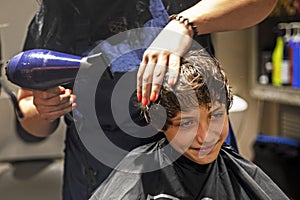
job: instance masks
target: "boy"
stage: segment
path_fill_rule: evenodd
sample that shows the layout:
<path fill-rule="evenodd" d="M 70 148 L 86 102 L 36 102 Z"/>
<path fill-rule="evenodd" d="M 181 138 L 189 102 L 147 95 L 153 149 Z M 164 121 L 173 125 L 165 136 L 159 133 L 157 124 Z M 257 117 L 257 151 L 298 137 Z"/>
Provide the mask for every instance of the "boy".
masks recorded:
<path fill-rule="evenodd" d="M 150 124 L 165 133 L 165 138 L 159 141 L 139 147 L 130 152 L 125 158 L 96 191 L 91 198 L 93 200 L 106 199 L 126 199 L 130 200 L 141 199 L 191 199 L 215 199 L 227 199 L 231 200 L 252 199 L 279 199 L 289 199 L 272 180 L 253 163 L 244 159 L 229 146 L 223 143 L 228 133 L 228 111 L 232 102 L 232 94 L 225 74 L 218 62 L 203 49 L 199 51 L 190 51 L 182 61 L 179 78 L 175 86 L 171 86 L 164 81 L 159 98 L 153 103 L 143 108 L 145 117 Z M 164 78 L 168 81 L 168 73 Z"/>

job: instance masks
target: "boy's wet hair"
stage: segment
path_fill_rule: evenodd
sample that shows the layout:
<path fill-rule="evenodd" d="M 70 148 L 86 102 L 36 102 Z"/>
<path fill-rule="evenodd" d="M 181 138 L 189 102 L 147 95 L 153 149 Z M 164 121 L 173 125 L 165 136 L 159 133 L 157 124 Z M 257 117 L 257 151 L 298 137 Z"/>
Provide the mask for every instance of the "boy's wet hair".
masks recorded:
<path fill-rule="evenodd" d="M 170 119 L 174 118 L 179 111 L 187 111 L 200 106 L 206 106 L 208 110 L 213 104 L 218 103 L 224 105 L 228 112 L 232 103 L 232 95 L 230 87 L 229 87 L 227 78 L 218 61 L 208 53 L 204 48 L 200 50 L 196 50 L 190 51 L 182 58 L 179 76 L 177 81 L 174 86 L 169 85 L 167 80 L 169 76 L 167 72 L 165 76 L 160 93 L 159 98 L 148 106 L 142 108 L 145 117 L 148 122 L 155 126 L 162 123 L 162 121 L 166 120 L 166 122 L 163 126 L 162 130 L 166 130 L 170 124 Z M 162 112 L 161 106 L 166 110 Z"/>

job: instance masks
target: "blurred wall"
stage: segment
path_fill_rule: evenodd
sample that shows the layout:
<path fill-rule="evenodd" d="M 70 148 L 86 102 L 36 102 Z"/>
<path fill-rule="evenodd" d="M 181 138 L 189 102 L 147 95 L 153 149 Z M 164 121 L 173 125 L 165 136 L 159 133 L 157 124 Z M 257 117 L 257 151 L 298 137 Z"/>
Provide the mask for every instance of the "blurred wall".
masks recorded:
<path fill-rule="evenodd" d="M 8 24 L 8 27 L 2 29 L 1 32 L 2 46 L 3 58 L 3 62 L 6 62 L 10 58 L 22 50 L 23 45 L 28 24 L 30 23 L 30 21 L 38 7 L 38 0 L 0 0 L 0 24 Z"/>

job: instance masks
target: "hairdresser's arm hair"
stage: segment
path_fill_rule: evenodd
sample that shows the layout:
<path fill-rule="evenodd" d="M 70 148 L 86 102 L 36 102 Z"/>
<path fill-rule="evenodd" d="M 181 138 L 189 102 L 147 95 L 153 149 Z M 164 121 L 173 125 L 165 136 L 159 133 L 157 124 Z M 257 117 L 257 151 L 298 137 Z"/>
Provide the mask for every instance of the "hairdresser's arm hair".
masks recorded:
<path fill-rule="evenodd" d="M 260 22 L 268 16 L 276 5 L 277 0 L 202 0 L 192 7 L 186 10 L 179 14 L 190 20 L 197 28 L 199 34 L 204 34 L 209 33 L 226 31 L 235 30 L 246 28 L 254 25 Z"/>

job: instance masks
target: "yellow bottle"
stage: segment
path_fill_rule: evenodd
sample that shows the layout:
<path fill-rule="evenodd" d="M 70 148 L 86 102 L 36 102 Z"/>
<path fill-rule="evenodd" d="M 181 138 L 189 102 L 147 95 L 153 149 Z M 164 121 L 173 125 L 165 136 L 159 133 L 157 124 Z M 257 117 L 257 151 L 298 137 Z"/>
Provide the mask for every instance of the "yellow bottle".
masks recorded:
<path fill-rule="evenodd" d="M 272 54 L 272 62 L 273 66 L 272 79 L 272 84 L 275 86 L 280 86 L 282 85 L 281 76 L 282 64 L 284 48 L 284 41 L 283 37 L 279 36 L 278 36 L 276 40 L 276 44 Z"/>

